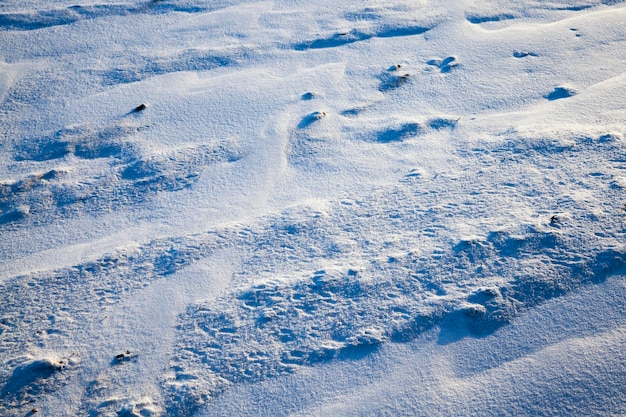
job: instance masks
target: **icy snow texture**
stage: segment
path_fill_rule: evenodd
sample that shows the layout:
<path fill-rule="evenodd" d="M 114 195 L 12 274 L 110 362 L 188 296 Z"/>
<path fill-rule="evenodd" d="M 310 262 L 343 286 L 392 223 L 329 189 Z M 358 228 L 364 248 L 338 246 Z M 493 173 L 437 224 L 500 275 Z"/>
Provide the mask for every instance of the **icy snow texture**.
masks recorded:
<path fill-rule="evenodd" d="M 22 416 L 36 409 L 45 415 L 157 416 L 162 415 L 537 415 L 626 413 L 624 355 L 624 265 L 626 75 L 626 9 L 620 1 L 520 2 L 374 2 L 222 1 L 46 2 L 9 0 L 0 4 L 0 127 L 3 137 L 0 161 L 0 415 Z"/>

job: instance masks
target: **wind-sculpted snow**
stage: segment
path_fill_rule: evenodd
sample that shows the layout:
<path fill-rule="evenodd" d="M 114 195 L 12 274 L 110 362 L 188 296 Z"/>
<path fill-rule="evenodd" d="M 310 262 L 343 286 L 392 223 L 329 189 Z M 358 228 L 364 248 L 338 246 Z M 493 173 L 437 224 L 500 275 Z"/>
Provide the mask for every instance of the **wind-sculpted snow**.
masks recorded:
<path fill-rule="evenodd" d="M 172 367 L 175 377 L 165 382 L 170 391 L 169 413 L 183 416 L 192 404 L 199 405 L 229 386 L 244 381 L 256 381 L 294 372 L 300 367 L 333 360 L 355 360 L 376 350 L 384 342 L 408 342 L 436 325 L 441 328 L 440 343 L 450 343 L 465 335 L 480 337 L 490 334 L 530 307 L 557 296 L 561 296 L 584 284 L 601 282 L 609 275 L 623 269 L 626 264 L 626 252 L 613 250 L 593 251 L 586 242 L 572 241 L 554 231 L 544 232 L 529 230 L 526 235 L 518 236 L 496 231 L 479 240 L 460 242 L 433 264 L 411 252 L 354 269 L 346 265 L 299 275 L 261 275 L 258 279 L 264 282 L 235 293 L 217 303 L 192 305 L 184 316 L 178 330 L 180 337 Z M 298 251 L 298 242 L 305 245 L 305 239 L 277 237 L 274 245 Z M 530 263 L 538 263 L 536 276 L 519 276 L 518 271 L 527 269 Z M 573 256 L 579 246 L 589 248 L 586 256 Z"/>
<path fill-rule="evenodd" d="M 56 26 L 72 24 L 81 20 L 92 19 L 114 16 L 124 16 L 140 14 L 158 14 L 172 12 L 196 13 L 207 11 L 209 7 L 201 7 L 181 4 L 175 2 L 160 0 L 144 0 L 131 4 L 99 4 L 85 6 L 79 5 L 73 5 L 66 8 L 58 8 L 22 13 L 17 12 L 0 14 L 0 28 L 7 30 L 36 30 Z"/>
<path fill-rule="evenodd" d="M 140 131 L 141 127 L 114 125 L 98 129 L 88 126 L 78 126 L 62 129 L 45 138 L 35 138 L 22 144 L 15 156 L 16 161 L 30 160 L 38 162 L 62 158 L 69 154 L 73 154 L 82 159 L 92 159 L 112 157 L 122 157 L 124 153 L 131 153 L 123 148 L 131 148 L 130 144 L 120 143 L 122 139 Z"/>
<path fill-rule="evenodd" d="M 236 57 L 240 54 L 246 54 L 245 50 L 230 51 L 226 53 L 223 51 L 218 51 L 190 49 L 182 52 L 173 56 L 161 57 L 163 56 L 153 56 L 137 57 L 130 65 L 126 64 L 117 68 L 104 70 L 89 70 L 85 71 L 86 74 L 100 79 L 104 86 L 136 82 L 151 77 L 174 72 L 187 71 L 206 71 L 225 66 L 236 65 L 237 61 Z"/>
<path fill-rule="evenodd" d="M 559 2 L 552 2 L 540 5 L 529 1 L 524 1 L 507 4 L 490 1 L 484 2 L 473 6 L 466 14 L 466 19 L 473 24 L 480 24 L 484 25 L 495 24 L 494 28 L 498 28 L 513 23 L 519 19 L 534 19 L 542 15 L 547 10 L 551 11 L 554 16 L 560 16 L 564 19 L 568 17 L 567 13 L 586 12 L 605 5 L 611 6 L 623 3 L 623 0 L 575 0 L 577 1 Z"/>
<path fill-rule="evenodd" d="M 34 359 L 26 357 L 21 357 L 10 362 L 10 366 L 15 366 L 12 374 L 0 392 L 4 403 L 0 408 L 5 413 L 9 411 L 18 409 L 22 404 L 31 402 L 35 398 L 50 393 L 66 383 L 71 374 L 69 370 L 77 365 L 76 359 L 71 357 L 62 359 L 52 358 L 48 358 Z"/>
<path fill-rule="evenodd" d="M 59 391 L 90 357 L 89 341 L 68 344 L 68 338 L 87 323 L 97 327 L 138 291 L 226 248 L 236 248 L 246 255 L 232 279 L 235 290 L 211 302 L 192 303 L 180 318 L 170 369 L 163 381 L 164 406 L 170 415 L 186 415 L 233 384 L 269 379 L 323 362 L 357 359 L 376 351 L 384 343 L 407 343 L 429 329 L 438 328 L 442 345 L 466 336 L 481 337 L 489 335 L 531 307 L 624 270 L 626 252 L 620 243 L 622 207 L 612 206 L 605 215 L 591 214 L 573 217 L 570 213 L 585 213 L 585 201 L 571 197 L 585 190 L 599 190 L 605 201 L 614 201 L 621 191 L 603 171 L 623 163 L 623 139 L 617 135 L 558 139 L 513 137 L 504 143 L 485 143 L 470 150 L 472 158 L 459 160 L 467 177 L 424 180 L 417 170 L 409 173 L 390 189 L 382 189 L 367 197 L 318 206 L 295 208 L 278 215 L 245 225 L 236 225 L 206 233 L 159 240 L 138 248 L 130 248 L 66 269 L 16 277 L 2 284 L 1 319 L 2 350 L 16 352 L 5 360 L 12 364 L 27 352 L 30 337 L 43 349 L 54 346 L 57 357 L 74 358 L 72 365 L 24 382 L 18 402 L 23 405 L 46 392 Z M 115 389 L 104 381 L 125 370 L 126 352 L 111 352 L 99 380 L 93 382 L 83 406 L 85 412 L 121 409 L 125 400 L 113 400 Z M 507 225 L 505 213 L 491 212 L 489 200 L 510 193 L 511 205 L 522 205 L 521 195 L 535 201 L 535 210 L 545 213 L 532 223 Z M 539 177 L 524 177 L 514 190 L 501 171 L 528 164 L 553 170 L 562 183 L 556 185 Z M 142 162 L 127 164 L 121 178 L 150 184 L 161 170 L 173 170 L 172 165 Z M 464 238 L 450 224 L 450 219 L 470 223 L 483 220 L 503 226 Z M 20 368 L 8 365 L 0 378 L 4 387 L 15 386 Z M 588 167 L 589 175 L 573 176 L 571 171 L 582 157 L 596 162 Z M 473 189 L 473 195 L 459 202 L 458 187 Z M 128 361 L 143 361 L 129 350 Z M 442 118 L 428 124 L 441 129 Z M 396 146 L 393 142 L 377 142 L 377 146 Z M 183 153 L 176 153 L 173 160 L 186 160 Z M 556 202 L 561 210 L 547 210 Z"/>
<path fill-rule="evenodd" d="M 485 337 L 505 325 L 521 313 L 552 298 L 562 296 L 586 284 L 598 283 L 626 268 L 626 251 L 619 243 L 618 206 L 611 217 L 600 219 L 592 215 L 576 219 L 564 213 L 547 214 L 537 223 L 493 230 L 470 238 L 454 238 L 444 219 L 454 218 L 461 222 L 488 215 L 479 211 L 490 206 L 486 201 L 475 207 L 471 199 L 462 204 L 454 203 L 454 185 L 446 181 L 430 183 L 442 186 L 420 191 L 420 178 L 410 176 L 391 192 L 383 192 L 360 201 L 342 203 L 322 211 L 290 212 L 264 230 L 249 230 L 240 235 L 254 251 L 237 279 L 240 289 L 216 301 L 191 305 L 181 319 L 177 346 L 171 369 L 173 376 L 164 383 L 169 392 L 169 414 L 184 415 L 234 383 L 257 381 L 295 372 L 301 367 L 334 360 L 355 360 L 376 350 L 382 343 L 408 342 L 435 326 L 440 329 L 439 343 L 448 344 L 466 336 Z M 567 178 L 567 162 L 592 152 L 602 156 L 606 163 L 622 152 L 622 143 L 582 138 L 566 147 L 558 146 L 558 141 L 513 140 L 503 148 L 491 148 L 492 153 L 509 159 L 512 164 L 532 160 L 539 164 L 550 163 Z M 499 174 L 493 170 L 488 177 L 476 180 L 474 190 L 476 200 L 496 192 L 487 188 Z M 541 179 L 525 178 L 529 182 L 517 186 L 545 199 L 548 189 Z M 434 236 L 446 235 L 450 245 L 435 250 L 421 251 Z M 563 210 L 582 211 L 575 201 L 556 195 Z M 579 183 L 561 185 L 566 194 L 592 185 Z M 611 200 L 612 189 L 605 187 L 606 199 Z"/>
<path fill-rule="evenodd" d="M 310 49 L 319 49 L 332 48 L 350 44 L 356 42 L 367 40 L 373 38 L 387 38 L 420 35 L 430 30 L 430 27 L 415 26 L 403 27 L 394 27 L 388 28 L 384 27 L 372 32 L 367 32 L 355 29 L 349 32 L 344 32 L 335 34 L 327 38 L 323 38 L 301 43 L 294 45 L 294 50 L 303 51 Z"/>
<path fill-rule="evenodd" d="M 339 47 L 378 38 L 389 39 L 415 36 L 425 34 L 436 26 L 437 19 L 432 20 L 431 12 L 425 13 L 421 9 L 400 4 L 391 3 L 380 6 L 370 7 L 357 11 L 349 10 L 344 12 L 342 18 L 354 26 L 349 30 L 341 31 L 296 43 L 292 47 L 297 51 L 320 50 Z M 413 10 L 418 10 L 419 18 L 408 17 Z"/>
<path fill-rule="evenodd" d="M 106 255 L 99 259 L 56 271 L 37 273 L 16 277 L 1 284 L 0 331 L 0 350 L 12 353 L 4 358 L 0 378 L 2 389 L 1 415 L 23 415 L 18 412 L 47 392 L 58 391 L 81 370 L 79 364 L 81 360 L 92 361 L 96 359 L 90 349 L 91 340 L 89 334 L 84 334 L 85 339 L 69 343 L 68 337 L 86 326 L 96 329 L 105 324 L 123 301 L 154 281 L 168 276 L 202 258 L 208 256 L 224 243 L 223 236 L 214 233 L 155 241 L 143 247 L 126 249 Z M 34 362 L 24 362 L 23 356 L 30 350 L 33 344 L 40 349 L 54 349 L 55 355 L 65 357 L 51 364 L 37 358 Z M 108 398 L 95 395 L 85 402 L 86 413 L 93 412 L 88 407 L 96 407 Z M 110 352 L 109 360 L 114 364 L 121 361 L 115 358 L 120 352 Z M 110 391 L 106 389 L 101 395 L 109 395 Z"/>
<path fill-rule="evenodd" d="M 626 164 L 624 34 L 619 29 L 626 12 L 619 0 L 423 2 L 390 1 L 384 3 L 222 0 L 59 1 L 7 0 L 0 3 L 0 133 L 0 415 L 171 416 L 218 415 L 230 406 L 234 415 L 294 414 L 319 415 L 381 414 L 406 415 L 487 415 L 492 401 L 505 416 L 537 398 L 533 411 L 553 402 L 574 415 L 623 411 L 623 353 L 615 353 L 624 338 L 623 280 L 615 276 L 626 275 L 625 216 Z M 580 326 L 561 324 L 586 313 L 566 311 L 600 288 L 615 290 L 593 306 L 593 321 Z M 575 364 L 558 373 L 550 360 L 562 354 Z M 312 391 L 317 377 L 339 371 Z M 539 325 L 538 311 L 557 312 Z M 267 388 L 269 392 L 254 398 L 245 393 Z M 464 357 L 462 346 L 470 346 L 476 357 Z M 399 362 L 392 352 L 407 352 Z"/>
<path fill-rule="evenodd" d="M 19 148 L 15 156 L 16 161 L 58 161 L 58 167 L 44 172 L 29 175 L 17 181 L 0 183 L 0 227 L 23 227 L 20 221 L 26 224 L 52 222 L 60 216 L 69 216 L 123 208 L 144 201 L 159 192 L 175 192 L 192 186 L 207 166 L 221 162 L 233 162 L 241 158 L 241 151 L 228 142 L 188 147 L 148 156 L 136 147 L 131 137 L 147 127 L 126 125 L 115 125 L 98 129 L 88 126 L 82 126 L 63 129 L 48 137 L 32 139 Z M 67 157 L 73 157 L 106 167 L 108 175 L 104 176 L 99 173 L 92 176 L 86 167 L 77 172 L 68 167 Z"/>

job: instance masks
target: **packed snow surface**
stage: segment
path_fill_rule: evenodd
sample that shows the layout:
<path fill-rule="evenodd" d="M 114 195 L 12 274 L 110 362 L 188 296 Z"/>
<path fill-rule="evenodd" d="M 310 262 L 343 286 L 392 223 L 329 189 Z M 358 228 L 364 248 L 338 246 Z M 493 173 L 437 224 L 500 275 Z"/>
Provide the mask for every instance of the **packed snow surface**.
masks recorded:
<path fill-rule="evenodd" d="M 87 416 L 352 415 L 626 415 L 626 83 L 626 5 L 620 0 L 522 1 L 419 0 L 415 1 L 186 0 L 80 1 L 3 0 L 0 9 L 0 416 Z"/>

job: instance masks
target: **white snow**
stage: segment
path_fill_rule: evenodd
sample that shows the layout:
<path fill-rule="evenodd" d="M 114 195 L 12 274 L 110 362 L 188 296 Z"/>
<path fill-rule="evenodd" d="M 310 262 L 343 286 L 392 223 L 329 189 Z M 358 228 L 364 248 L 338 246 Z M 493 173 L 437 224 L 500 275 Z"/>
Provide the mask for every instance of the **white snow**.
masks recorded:
<path fill-rule="evenodd" d="M 0 11 L 0 415 L 206 416 L 229 415 L 620 415 L 626 413 L 626 373 L 624 356 L 626 132 L 626 8 L 621 1 L 343 1 L 158 0 L 55 2 L 5 0 Z"/>

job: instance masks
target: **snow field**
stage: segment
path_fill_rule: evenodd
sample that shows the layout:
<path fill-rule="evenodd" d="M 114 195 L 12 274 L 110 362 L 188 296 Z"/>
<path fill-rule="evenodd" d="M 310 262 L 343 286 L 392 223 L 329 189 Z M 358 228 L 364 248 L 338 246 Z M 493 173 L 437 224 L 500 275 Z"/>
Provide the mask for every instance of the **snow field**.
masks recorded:
<path fill-rule="evenodd" d="M 385 415 L 503 414 L 623 413 L 623 343 L 624 203 L 624 134 L 625 110 L 624 7 L 620 2 L 581 1 L 562 3 L 380 2 L 201 2 L 163 0 L 121 3 L 7 2 L 0 6 L 0 82 L 2 149 L 0 160 L 0 351 L 5 353 L 0 370 L 0 415 L 25 415 L 35 408 L 47 415 Z M 577 311 L 588 311 L 591 326 L 583 325 Z M 310 402 L 303 393 L 316 388 Z"/>

